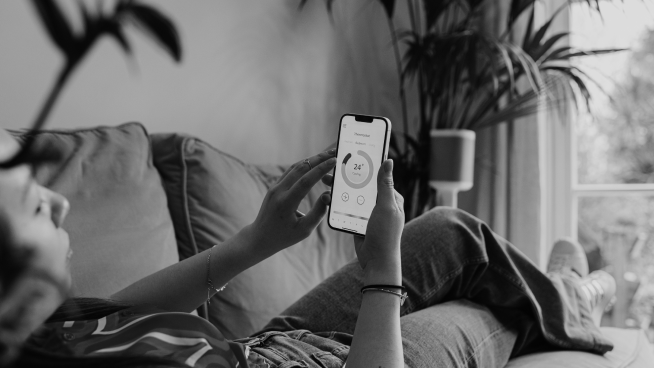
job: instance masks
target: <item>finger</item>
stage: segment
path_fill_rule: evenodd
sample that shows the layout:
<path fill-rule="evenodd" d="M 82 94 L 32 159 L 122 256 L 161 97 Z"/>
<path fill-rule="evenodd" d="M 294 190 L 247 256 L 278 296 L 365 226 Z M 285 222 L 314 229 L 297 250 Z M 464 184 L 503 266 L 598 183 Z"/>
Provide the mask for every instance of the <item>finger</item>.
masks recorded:
<path fill-rule="evenodd" d="M 295 183 L 289 191 L 289 196 L 291 200 L 290 204 L 296 207 L 300 202 L 308 193 L 315 184 L 328 172 L 333 169 L 336 163 L 336 158 L 332 157 L 315 167 L 310 171 L 306 173 L 300 178 Z"/>
<path fill-rule="evenodd" d="M 328 173 L 329 174 L 324 175 L 321 180 L 323 183 L 324 184 L 328 186 L 332 186 L 333 184 L 334 177 L 332 174 Z"/>
<path fill-rule="evenodd" d="M 379 198 L 383 201 L 387 203 L 390 201 L 395 201 L 394 193 L 393 170 L 393 159 L 388 159 L 383 162 L 378 173 L 377 181 Z"/>
<path fill-rule="evenodd" d="M 293 164 L 286 169 L 282 175 L 278 178 L 277 183 L 278 184 L 286 177 L 288 173 L 294 169 L 297 164 L 296 162 L 295 164 Z"/>
<path fill-rule="evenodd" d="M 326 191 L 320 196 L 319 200 L 321 200 L 325 205 L 329 206 L 331 203 L 331 195 L 330 191 Z"/>
<path fill-rule="evenodd" d="M 327 206 L 322 200 L 318 200 L 307 214 L 303 217 L 298 220 L 301 226 L 312 231 L 320 223 L 327 212 Z"/>
<path fill-rule="evenodd" d="M 294 164 L 283 177 L 284 178 L 279 181 L 278 185 L 284 189 L 288 189 L 292 187 L 298 179 L 311 170 L 330 158 L 334 157 L 335 150 L 334 149 L 325 151 L 318 154 L 307 159 L 310 164 L 307 164 L 305 160 L 300 161 Z"/>
<path fill-rule="evenodd" d="M 337 141 L 334 141 L 334 142 L 330 144 L 326 149 L 325 147 L 325 151 L 327 151 L 331 149 L 335 149 L 337 145 Z"/>

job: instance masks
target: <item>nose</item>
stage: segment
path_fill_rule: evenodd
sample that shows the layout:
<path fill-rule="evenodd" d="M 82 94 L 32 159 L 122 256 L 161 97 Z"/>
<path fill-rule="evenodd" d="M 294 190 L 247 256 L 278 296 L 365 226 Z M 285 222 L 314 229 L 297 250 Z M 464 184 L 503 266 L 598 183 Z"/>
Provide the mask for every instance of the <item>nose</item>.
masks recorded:
<path fill-rule="evenodd" d="M 53 222 L 57 228 L 61 227 L 70 209 L 70 205 L 67 199 L 62 195 L 57 193 L 44 188 L 46 201 L 48 202 L 51 212 L 51 217 Z"/>

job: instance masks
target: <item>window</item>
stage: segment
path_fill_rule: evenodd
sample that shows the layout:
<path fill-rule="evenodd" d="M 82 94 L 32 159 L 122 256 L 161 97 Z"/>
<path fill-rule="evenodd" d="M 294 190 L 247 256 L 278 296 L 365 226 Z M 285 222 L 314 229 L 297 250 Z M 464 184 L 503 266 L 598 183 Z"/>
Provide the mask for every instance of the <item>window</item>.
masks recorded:
<path fill-rule="evenodd" d="M 604 315 L 602 324 L 609 326 L 643 328 L 654 343 L 654 325 L 650 322 L 654 314 L 654 7 L 641 0 L 624 0 L 624 2 L 601 2 L 601 16 L 589 9 L 587 5 L 578 3 L 573 6 L 570 13 L 571 45 L 584 49 L 630 48 L 618 54 L 584 58 L 574 61 L 596 81 L 599 86 L 590 86 L 593 97 L 591 104 L 592 116 L 581 108 L 569 130 L 571 170 L 569 191 L 570 199 L 567 218 L 571 225 L 570 231 L 584 246 L 588 254 L 591 270 L 603 268 L 612 273 L 618 285 L 617 300 L 612 310 Z"/>

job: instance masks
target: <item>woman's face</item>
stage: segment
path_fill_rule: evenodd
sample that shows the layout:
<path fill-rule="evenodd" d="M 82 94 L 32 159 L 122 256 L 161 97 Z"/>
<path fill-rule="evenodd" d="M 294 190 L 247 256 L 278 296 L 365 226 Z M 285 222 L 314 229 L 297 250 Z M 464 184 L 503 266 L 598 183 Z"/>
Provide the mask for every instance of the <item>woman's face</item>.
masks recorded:
<path fill-rule="evenodd" d="M 51 191 L 35 182 L 31 167 L 26 164 L 7 169 L 0 169 L 0 223 L 5 231 L 3 235 L 9 238 L 1 239 L 4 245 L 18 249 L 27 249 L 30 253 L 27 272 L 16 281 L 16 285 L 8 290 L 0 290 L 0 322 L 15 314 L 14 321 L 27 317 L 30 326 L 22 325 L 20 330 L 32 330 L 42 323 L 59 305 L 63 301 L 62 288 L 66 289 L 70 287 L 69 261 L 71 256 L 68 233 L 61 227 L 70 207 L 68 201 L 61 195 Z M 0 162 L 6 161 L 13 157 L 19 149 L 18 143 L 4 130 L 0 129 Z M 49 280 L 55 282 L 43 282 Z"/>

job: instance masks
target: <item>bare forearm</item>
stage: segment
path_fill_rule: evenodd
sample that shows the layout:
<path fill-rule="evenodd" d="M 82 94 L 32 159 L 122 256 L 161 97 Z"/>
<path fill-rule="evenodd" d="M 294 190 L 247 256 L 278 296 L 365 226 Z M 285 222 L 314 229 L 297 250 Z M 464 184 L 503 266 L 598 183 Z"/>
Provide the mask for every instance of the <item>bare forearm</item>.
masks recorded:
<path fill-rule="evenodd" d="M 163 309 L 172 311 L 189 312 L 197 308 L 206 300 L 208 295 L 207 278 L 207 268 L 208 250 L 207 250 L 146 277 L 140 280 L 111 296 L 112 299 L 133 303 L 137 305 L 142 304 L 153 305 Z M 211 260 L 210 267 L 212 284 L 218 288 L 224 285 L 235 276 L 269 256 L 260 252 L 251 252 L 254 240 L 251 235 L 250 228 L 246 227 L 233 237 L 215 247 L 211 252 Z"/>
<path fill-rule="evenodd" d="M 212 284 L 216 287 L 220 287 L 241 272 L 276 253 L 306 238 L 318 225 L 327 211 L 328 199 L 316 201 L 306 216 L 297 217 L 297 206 L 313 187 L 332 170 L 336 162 L 333 150 L 310 157 L 307 166 L 304 160 L 296 163 L 287 170 L 276 184 L 272 186 L 264 198 L 260 211 L 253 223 L 243 229 L 231 239 L 222 243 L 211 251 L 210 274 Z M 133 284 L 113 295 L 112 298 L 137 304 L 151 304 L 167 310 L 188 312 L 197 308 L 208 297 L 207 272 L 208 251 L 206 251 L 153 274 Z"/>
<path fill-rule="evenodd" d="M 373 367 L 394 368 L 404 367 L 403 353 L 400 324 L 400 298 L 389 293 L 369 291 L 363 294 L 361 306 L 349 355 L 347 361 L 347 368 Z M 364 279 L 364 285 L 376 284 L 401 285 L 401 269 L 398 263 L 378 268 L 369 269 Z"/>

